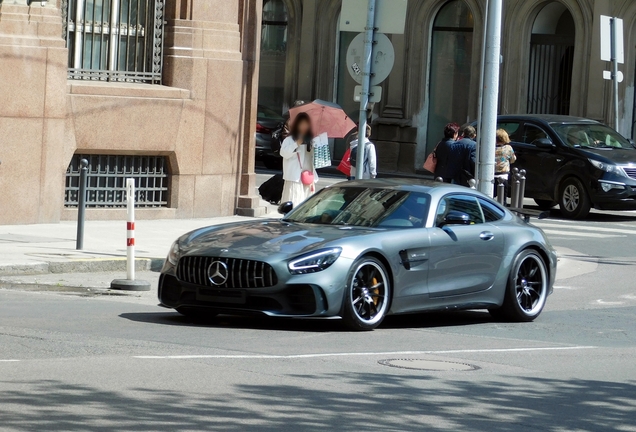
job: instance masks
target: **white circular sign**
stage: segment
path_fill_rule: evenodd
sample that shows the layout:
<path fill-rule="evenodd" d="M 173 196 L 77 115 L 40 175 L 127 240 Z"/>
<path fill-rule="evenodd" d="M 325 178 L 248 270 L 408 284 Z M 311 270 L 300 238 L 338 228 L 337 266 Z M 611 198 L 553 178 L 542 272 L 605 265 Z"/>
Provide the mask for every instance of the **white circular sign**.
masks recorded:
<path fill-rule="evenodd" d="M 374 37 L 374 44 L 371 64 L 373 76 L 372 75 L 370 85 L 374 86 L 378 85 L 387 79 L 395 63 L 395 50 L 389 38 L 384 33 L 376 33 Z M 360 33 L 352 41 L 347 51 L 347 68 L 351 76 L 358 84 L 362 84 L 363 77 L 364 51 L 364 47 L 365 33 Z"/>

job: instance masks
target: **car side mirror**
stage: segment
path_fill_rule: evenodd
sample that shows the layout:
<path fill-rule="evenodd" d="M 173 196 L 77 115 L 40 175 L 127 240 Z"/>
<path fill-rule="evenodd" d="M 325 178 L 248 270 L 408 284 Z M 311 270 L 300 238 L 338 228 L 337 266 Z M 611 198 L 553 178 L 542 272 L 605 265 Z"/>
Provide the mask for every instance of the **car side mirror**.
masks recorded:
<path fill-rule="evenodd" d="M 469 215 L 465 213 L 458 211 L 450 211 L 446 216 L 443 221 L 443 225 L 471 225 L 471 220 Z"/>
<path fill-rule="evenodd" d="M 286 215 L 292 211 L 294 207 L 293 202 L 289 201 L 287 202 L 281 203 L 278 208 L 278 213 L 282 215 Z"/>
<path fill-rule="evenodd" d="M 533 142 L 532 144 L 538 148 L 544 150 L 552 150 L 556 148 L 555 144 L 549 139 L 545 138 L 541 138 L 543 139 L 538 139 Z"/>

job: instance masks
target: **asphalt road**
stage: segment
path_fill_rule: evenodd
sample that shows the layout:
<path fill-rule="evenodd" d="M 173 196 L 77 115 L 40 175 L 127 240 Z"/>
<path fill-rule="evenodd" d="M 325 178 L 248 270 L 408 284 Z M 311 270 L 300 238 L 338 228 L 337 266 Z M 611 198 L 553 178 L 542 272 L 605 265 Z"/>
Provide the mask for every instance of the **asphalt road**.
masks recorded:
<path fill-rule="evenodd" d="M 194 322 L 157 306 L 153 295 L 137 297 L 84 297 L 47 293 L 0 291 L 0 430 L 34 431 L 99 430 L 340 431 L 636 431 L 636 303 L 635 264 L 636 215 L 628 213 L 597 214 L 581 224 L 561 220 L 556 210 L 551 219 L 539 223 L 563 254 L 562 274 L 542 316 L 532 324 L 495 323 L 487 313 L 471 312 L 390 317 L 380 329 L 370 333 L 345 332 L 338 321 L 297 321 L 228 317 L 206 322 Z"/>

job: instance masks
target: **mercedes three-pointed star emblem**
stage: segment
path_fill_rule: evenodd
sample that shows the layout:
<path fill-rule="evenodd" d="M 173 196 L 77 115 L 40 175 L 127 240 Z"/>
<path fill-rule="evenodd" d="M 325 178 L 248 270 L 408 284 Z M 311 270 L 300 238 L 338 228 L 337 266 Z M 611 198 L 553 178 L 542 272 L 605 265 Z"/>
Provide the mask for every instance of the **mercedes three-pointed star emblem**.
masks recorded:
<path fill-rule="evenodd" d="M 207 271 L 208 278 L 212 284 L 216 286 L 220 286 L 226 283 L 228 279 L 229 273 L 228 266 L 223 262 L 219 261 L 215 261 L 210 264 Z"/>

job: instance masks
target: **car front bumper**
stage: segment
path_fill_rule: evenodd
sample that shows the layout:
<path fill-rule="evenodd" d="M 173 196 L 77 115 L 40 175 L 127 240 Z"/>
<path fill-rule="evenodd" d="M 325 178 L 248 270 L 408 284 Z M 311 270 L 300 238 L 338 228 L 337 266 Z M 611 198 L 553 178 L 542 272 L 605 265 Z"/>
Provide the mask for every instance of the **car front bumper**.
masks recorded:
<path fill-rule="evenodd" d="M 163 269 L 158 286 L 158 297 L 161 305 L 170 308 L 187 308 L 206 309 L 216 313 L 241 314 L 260 314 L 283 317 L 334 317 L 340 315 L 346 282 L 352 261 L 342 258 L 322 272 L 303 275 L 290 275 L 285 263 L 274 267 L 279 282 L 274 286 L 265 288 L 223 288 L 189 283 L 178 279 L 174 266 Z"/>
<path fill-rule="evenodd" d="M 595 208 L 602 210 L 636 210 L 636 179 L 620 177 L 613 175 L 606 175 L 592 185 L 591 194 L 591 198 Z M 604 190 L 603 185 L 610 190 Z"/>

